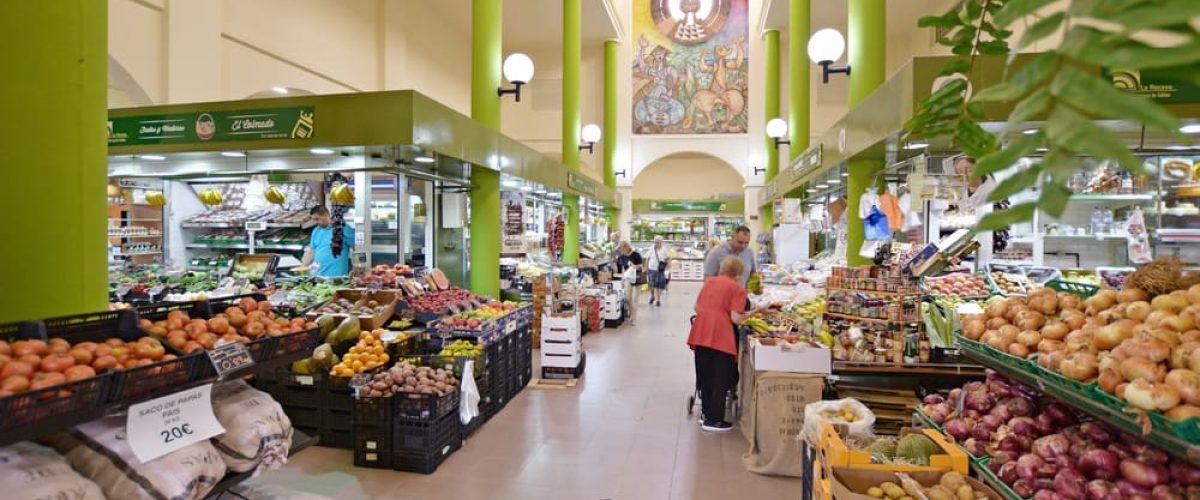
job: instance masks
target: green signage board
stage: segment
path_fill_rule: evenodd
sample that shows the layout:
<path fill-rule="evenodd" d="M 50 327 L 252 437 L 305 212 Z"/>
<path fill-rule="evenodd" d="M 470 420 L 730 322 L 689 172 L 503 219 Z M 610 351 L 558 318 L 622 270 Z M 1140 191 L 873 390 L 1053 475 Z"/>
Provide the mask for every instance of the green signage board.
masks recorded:
<path fill-rule="evenodd" d="M 650 207 L 652 211 L 671 212 L 723 212 L 728 211 L 728 202 L 717 200 L 665 200 L 663 201 L 652 201 Z"/>
<path fill-rule="evenodd" d="M 587 196 L 595 197 L 597 190 L 596 185 L 584 176 L 569 171 L 567 172 L 568 184 L 569 187 Z"/>
<path fill-rule="evenodd" d="M 1158 71 L 1152 69 L 1127 71 L 1106 69 L 1101 72 L 1111 79 L 1114 86 L 1120 89 L 1137 94 L 1157 102 L 1166 104 L 1173 103 L 1200 103 L 1200 86 L 1192 80 L 1190 75 Z"/>
<path fill-rule="evenodd" d="M 107 128 L 109 146 L 149 144 L 201 143 L 272 139 L 308 139 L 314 137 L 314 108 L 310 106 L 254 109 L 122 117 L 110 117 Z"/>

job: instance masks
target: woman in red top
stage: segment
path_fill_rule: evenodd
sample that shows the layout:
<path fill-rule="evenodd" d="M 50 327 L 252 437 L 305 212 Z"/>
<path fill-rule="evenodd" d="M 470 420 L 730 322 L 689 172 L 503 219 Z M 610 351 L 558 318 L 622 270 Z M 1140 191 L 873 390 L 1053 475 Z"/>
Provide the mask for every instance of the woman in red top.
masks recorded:
<path fill-rule="evenodd" d="M 721 433 L 730 430 L 732 425 L 724 420 L 725 400 L 727 392 L 733 388 L 737 377 L 736 357 L 738 352 L 734 323 L 739 323 L 754 313 L 769 308 L 765 306 L 746 313 L 747 293 L 738 280 L 746 266 L 738 256 L 728 256 L 721 263 L 718 274 L 706 279 L 695 303 L 695 316 L 688 339 L 688 346 L 694 350 L 696 377 L 702 403 L 703 422 L 702 429 Z"/>

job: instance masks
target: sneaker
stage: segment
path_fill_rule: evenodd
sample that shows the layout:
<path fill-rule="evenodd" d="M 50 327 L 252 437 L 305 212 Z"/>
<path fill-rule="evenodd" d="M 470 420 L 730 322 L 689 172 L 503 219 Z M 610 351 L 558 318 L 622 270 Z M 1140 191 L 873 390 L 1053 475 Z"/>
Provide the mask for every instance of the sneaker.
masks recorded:
<path fill-rule="evenodd" d="M 733 426 L 730 422 L 720 421 L 713 422 L 707 421 L 702 424 L 702 429 L 706 431 L 713 432 L 727 432 L 731 430 Z"/>

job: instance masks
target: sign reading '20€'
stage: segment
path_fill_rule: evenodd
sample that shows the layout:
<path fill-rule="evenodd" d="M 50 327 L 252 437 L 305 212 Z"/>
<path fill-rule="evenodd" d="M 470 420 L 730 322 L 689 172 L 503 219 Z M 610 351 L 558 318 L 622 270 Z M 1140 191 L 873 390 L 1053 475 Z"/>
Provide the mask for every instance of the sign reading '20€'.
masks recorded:
<path fill-rule="evenodd" d="M 310 139 L 314 137 L 314 108 L 310 106 L 256 109 L 122 117 L 110 117 L 107 124 L 108 146 L 130 145 L 222 142 L 269 139 Z"/>

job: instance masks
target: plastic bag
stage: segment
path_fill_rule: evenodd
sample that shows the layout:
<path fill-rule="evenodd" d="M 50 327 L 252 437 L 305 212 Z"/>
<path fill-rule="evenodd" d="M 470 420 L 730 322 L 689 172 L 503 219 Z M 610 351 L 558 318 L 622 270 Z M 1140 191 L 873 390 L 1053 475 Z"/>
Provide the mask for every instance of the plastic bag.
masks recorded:
<path fill-rule="evenodd" d="M 473 374 L 474 368 L 474 360 L 467 360 L 464 365 L 463 373 L 460 388 L 461 394 L 459 414 L 460 420 L 464 425 L 469 423 L 480 414 L 478 406 L 480 399 L 480 394 Z"/>
<path fill-rule="evenodd" d="M 876 206 L 872 206 L 868 215 L 863 219 L 864 227 L 864 239 L 870 241 L 884 241 L 889 239 L 891 235 L 886 215 Z"/>
<path fill-rule="evenodd" d="M 821 423 L 826 422 L 833 424 L 846 425 L 849 430 L 846 436 L 868 436 L 873 435 L 873 425 L 876 418 L 869 408 L 859 401 L 853 398 L 815 402 L 807 405 L 804 412 L 804 433 L 809 442 L 816 443 L 820 441 L 821 429 Z M 854 416 L 854 421 L 850 422 L 840 416 L 847 411 Z"/>
<path fill-rule="evenodd" d="M 1133 264 L 1144 264 L 1150 262 L 1153 258 L 1152 251 L 1148 241 L 1143 214 L 1141 207 L 1135 207 L 1126 223 L 1126 230 L 1128 235 L 1127 242 L 1127 247 L 1129 259 Z"/>

